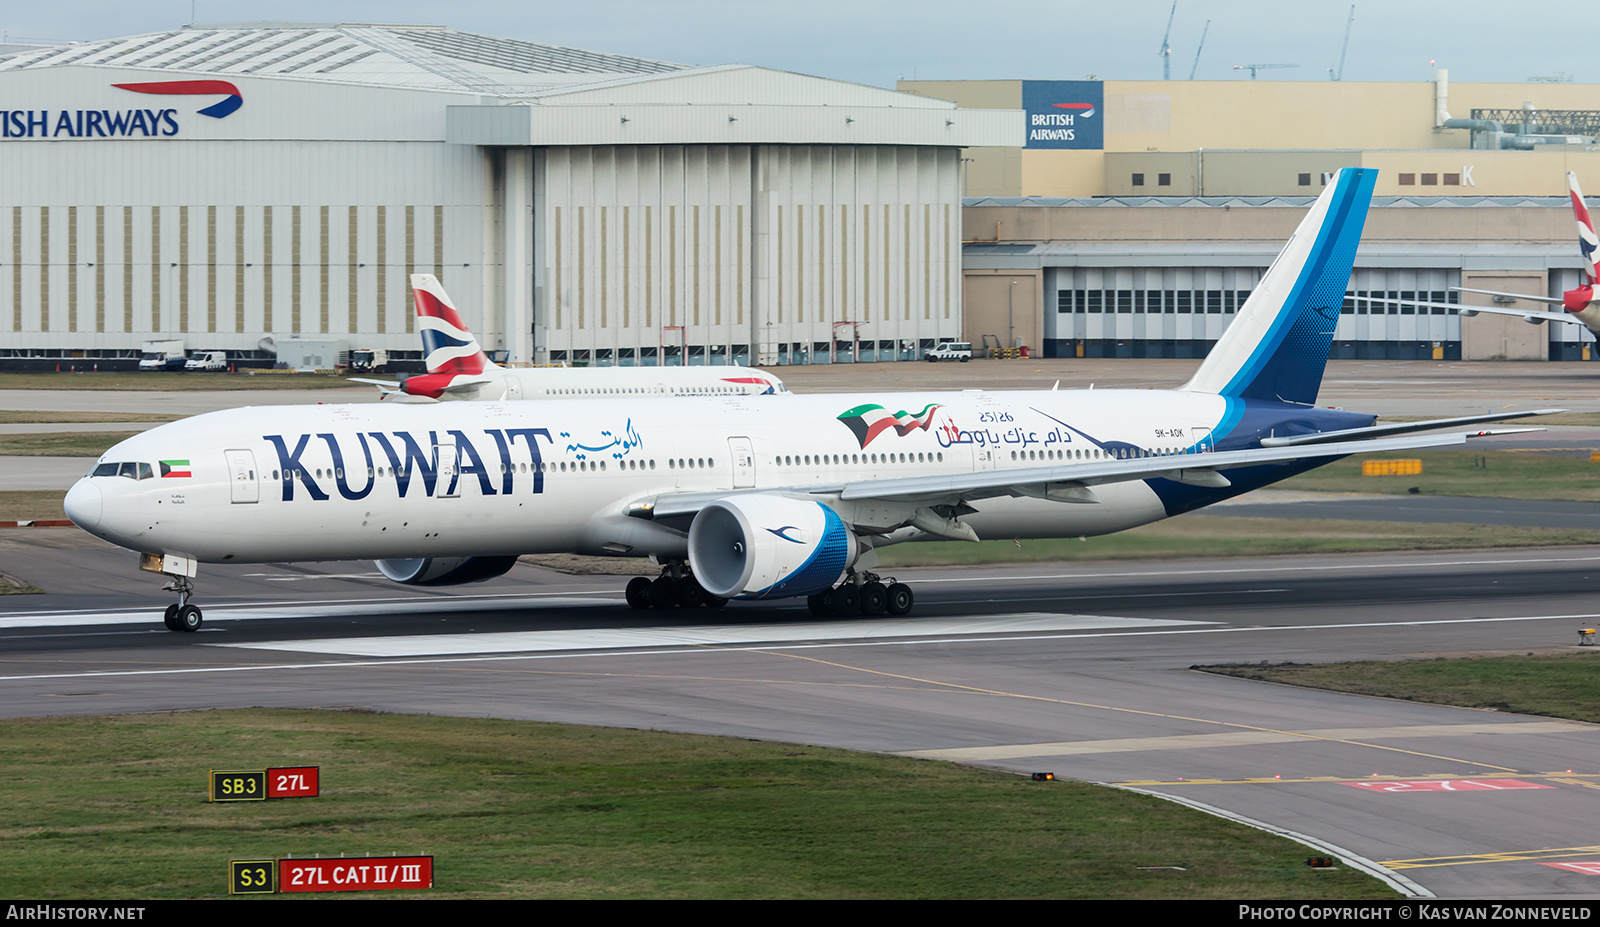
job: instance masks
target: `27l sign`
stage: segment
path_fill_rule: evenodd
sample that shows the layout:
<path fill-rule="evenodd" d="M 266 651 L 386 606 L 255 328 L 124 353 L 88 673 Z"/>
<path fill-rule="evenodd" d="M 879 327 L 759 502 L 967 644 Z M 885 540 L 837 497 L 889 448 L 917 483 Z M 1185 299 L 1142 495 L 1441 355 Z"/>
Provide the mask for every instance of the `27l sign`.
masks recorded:
<path fill-rule="evenodd" d="M 264 770 L 226 771 L 211 770 L 208 794 L 208 801 L 254 801 L 279 798 L 314 797 L 320 795 L 319 767 L 304 767 L 274 768 Z"/>

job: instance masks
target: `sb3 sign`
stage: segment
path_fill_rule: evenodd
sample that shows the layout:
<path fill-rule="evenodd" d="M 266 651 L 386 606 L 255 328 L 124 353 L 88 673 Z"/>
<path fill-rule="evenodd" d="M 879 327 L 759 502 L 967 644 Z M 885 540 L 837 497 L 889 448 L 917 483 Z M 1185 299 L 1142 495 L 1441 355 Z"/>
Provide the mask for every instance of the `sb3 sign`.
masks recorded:
<path fill-rule="evenodd" d="M 290 767 L 259 770 L 210 771 L 208 801 L 250 801 L 297 797 L 315 797 L 320 794 L 319 767 Z"/>

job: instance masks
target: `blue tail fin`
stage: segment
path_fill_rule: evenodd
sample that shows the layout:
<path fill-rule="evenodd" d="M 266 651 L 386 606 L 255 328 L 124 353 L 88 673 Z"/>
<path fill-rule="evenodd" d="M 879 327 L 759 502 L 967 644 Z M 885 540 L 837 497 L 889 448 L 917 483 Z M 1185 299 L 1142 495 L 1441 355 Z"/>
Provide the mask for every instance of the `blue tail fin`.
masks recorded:
<path fill-rule="evenodd" d="M 1214 393 L 1231 397 L 1311 404 L 1316 400 L 1377 175 L 1376 169 L 1344 168 L 1337 173 L 1245 303 L 1231 325 L 1184 388 L 1191 391 Z"/>

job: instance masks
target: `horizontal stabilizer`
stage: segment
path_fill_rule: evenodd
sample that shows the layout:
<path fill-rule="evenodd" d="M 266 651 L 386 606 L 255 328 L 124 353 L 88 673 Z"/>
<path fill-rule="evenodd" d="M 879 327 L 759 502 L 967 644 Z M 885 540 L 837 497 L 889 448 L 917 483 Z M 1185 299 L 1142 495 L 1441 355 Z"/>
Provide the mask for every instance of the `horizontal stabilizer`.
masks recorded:
<path fill-rule="evenodd" d="M 1566 409 L 1543 409 L 1530 411 L 1499 413 L 1373 426 L 1312 434 L 1263 438 L 1260 443 L 1264 447 L 1289 447 L 1345 441 L 1357 438 L 1369 438 L 1398 435 L 1500 421 L 1562 413 Z M 1526 429 L 1510 429 L 1492 433 L 1517 433 L 1523 431 L 1537 431 L 1542 429 L 1530 428 Z M 1480 436 L 1490 433 L 1480 431 L 1472 436 Z"/>

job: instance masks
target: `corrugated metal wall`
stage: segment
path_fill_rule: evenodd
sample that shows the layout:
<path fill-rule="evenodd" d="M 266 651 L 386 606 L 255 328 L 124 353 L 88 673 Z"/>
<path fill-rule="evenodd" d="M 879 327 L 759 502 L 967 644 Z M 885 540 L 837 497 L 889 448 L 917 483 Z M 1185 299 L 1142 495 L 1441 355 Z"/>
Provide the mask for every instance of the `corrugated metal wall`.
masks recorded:
<path fill-rule="evenodd" d="M 703 146 L 546 148 L 536 194 L 537 358 L 651 363 L 659 346 L 684 345 L 691 363 L 720 362 L 768 350 L 782 363 L 822 360 L 837 322 L 859 322 L 859 338 L 872 342 L 873 360 L 915 355 L 916 344 L 960 332 L 960 255 L 958 154 L 956 149 L 856 146 Z"/>
<path fill-rule="evenodd" d="M 88 144 L 42 144 L 10 147 L 4 152 L 8 174 L 30 179 L 8 191 L 9 208 L 0 208 L 0 332 L 7 333 L 3 347 L 23 349 L 126 349 L 154 336 L 183 337 L 191 348 L 254 349 L 262 334 L 350 334 L 364 345 L 416 350 L 407 276 L 414 269 L 440 274 L 472 318 L 482 318 L 482 160 L 475 151 L 435 143 L 257 142 L 151 143 L 108 141 Z"/>

